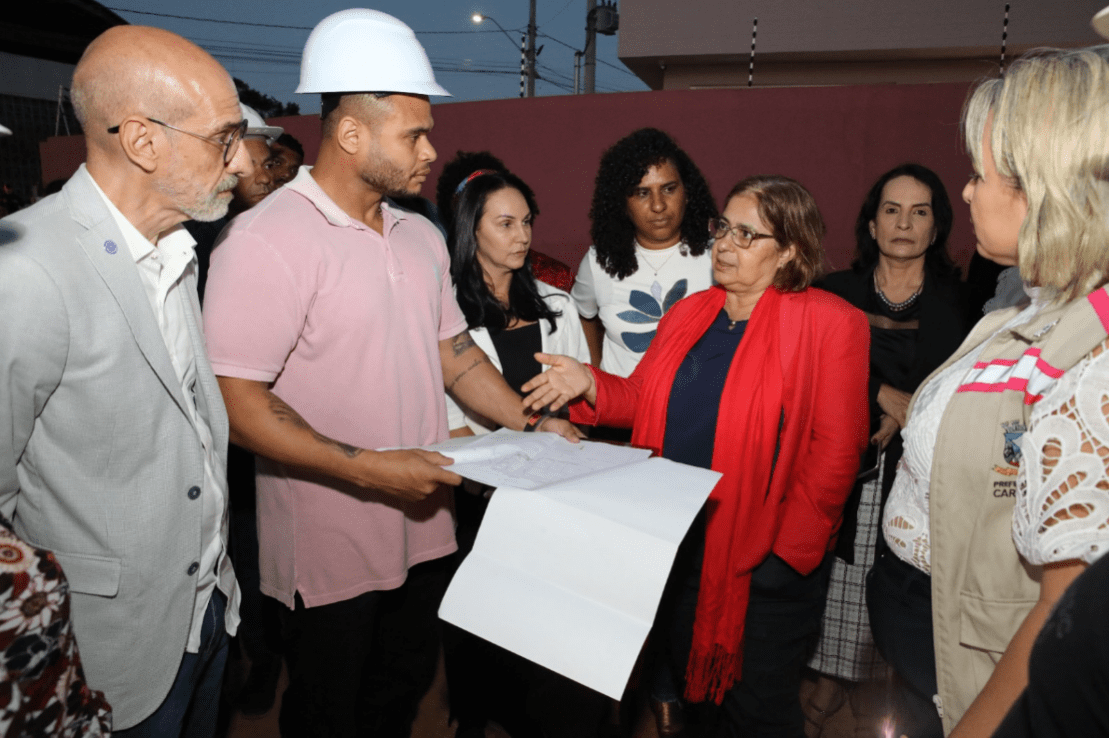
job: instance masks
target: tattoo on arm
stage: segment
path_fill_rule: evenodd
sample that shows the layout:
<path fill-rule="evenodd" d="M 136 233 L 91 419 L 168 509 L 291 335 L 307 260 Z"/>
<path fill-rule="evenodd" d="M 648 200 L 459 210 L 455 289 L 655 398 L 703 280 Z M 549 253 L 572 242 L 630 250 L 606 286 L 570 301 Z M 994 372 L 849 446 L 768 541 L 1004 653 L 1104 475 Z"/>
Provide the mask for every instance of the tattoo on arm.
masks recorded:
<path fill-rule="evenodd" d="M 451 347 L 453 351 L 453 356 L 457 358 L 471 348 L 477 346 L 467 330 L 455 336 L 451 341 Z"/>
<path fill-rule="evenodd" d="M 485 356 L 476 359 L 467 367 L 459 372 L 449 383 L 446 387 L 447 391 L 452 391 L 462 377 L 480 365 L 489 362 L 488 358 Z"/>
<path fill-rule="evenodd" d="M 278 421 L 290 424 L 298 428 L 309 431 L 316 440 L 337 449 L 349 458 L 353 458 L 359 455 L 363 450 L 355 446 L 334 440 L 321 434 L 314 429 L 291 407 L 274 394 L 270 393 L 270 411 Z"/>

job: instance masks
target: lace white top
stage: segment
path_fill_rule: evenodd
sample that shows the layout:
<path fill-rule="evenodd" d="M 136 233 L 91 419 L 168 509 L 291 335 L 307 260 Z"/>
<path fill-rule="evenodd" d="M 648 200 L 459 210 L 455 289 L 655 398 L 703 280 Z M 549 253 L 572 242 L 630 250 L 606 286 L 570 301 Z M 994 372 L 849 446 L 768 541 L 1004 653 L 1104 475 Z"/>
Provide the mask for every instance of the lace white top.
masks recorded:
<path fill-rule="evenodd" d="M 1032 303 L 991 335 L 976 350 L 972 350 L 934 377 L 921 388 L 914 404 L 912 414 L 902 432 L 904 449 L 883 517 L 883 532 L 887 543 L 897 557 L 930 575 L 929 484 L 936 442 L 944 411 L 985 347 L 1001 332 L 1031 320 L 1043 305 L 1035 288 L 1028 288 L 1033 298 Z"/>
<path fill-rule="evenodd" d="M 1063 375 L 1033 408 L 1028 430 L 1020 440 L 1022 456 L 1013 522 L 1013 537 L 1019 553 L 1033 564 L 1039 565 L 1070 560 L 1083 560 L 1089 565 L 1109 550 L 1109 365 L 1108 340 Z"/>

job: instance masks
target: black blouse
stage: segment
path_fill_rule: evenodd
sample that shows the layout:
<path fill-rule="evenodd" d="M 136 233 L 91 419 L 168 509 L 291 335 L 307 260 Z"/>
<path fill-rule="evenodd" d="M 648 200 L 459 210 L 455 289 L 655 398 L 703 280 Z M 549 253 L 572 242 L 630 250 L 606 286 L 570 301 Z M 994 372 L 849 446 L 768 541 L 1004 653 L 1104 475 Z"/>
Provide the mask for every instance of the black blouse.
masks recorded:
<path fill-rule="evenodd" d="M 489 333 L 501 364 L 503 376 L 508 384 L 515 392 L 520 393 L 523 384 L 543 371 L 542 365 L 533 357 L 535 353 L 542 351 L 541 321 L 517 328 Z"/>

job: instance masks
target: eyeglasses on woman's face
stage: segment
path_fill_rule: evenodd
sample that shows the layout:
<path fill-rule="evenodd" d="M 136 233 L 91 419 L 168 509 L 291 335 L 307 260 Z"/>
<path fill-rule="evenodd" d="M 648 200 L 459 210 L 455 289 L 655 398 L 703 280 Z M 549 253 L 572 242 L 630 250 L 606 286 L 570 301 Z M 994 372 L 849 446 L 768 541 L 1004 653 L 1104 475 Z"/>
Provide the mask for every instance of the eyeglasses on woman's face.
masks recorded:
<path fill-rule="evenodd" d="M 742 224 L 733 226 L 724 218 L 714 218 L 709 221 L 709 231 L 713 238 L 717 240 L 723 239 L 727 236 L 731 237 L 732 242 L 740 248 L 747 249 L 751 247 L 754 242 L 760 239 L 774 239 L 773 235 L 756 232 L 747 226 Z"/>

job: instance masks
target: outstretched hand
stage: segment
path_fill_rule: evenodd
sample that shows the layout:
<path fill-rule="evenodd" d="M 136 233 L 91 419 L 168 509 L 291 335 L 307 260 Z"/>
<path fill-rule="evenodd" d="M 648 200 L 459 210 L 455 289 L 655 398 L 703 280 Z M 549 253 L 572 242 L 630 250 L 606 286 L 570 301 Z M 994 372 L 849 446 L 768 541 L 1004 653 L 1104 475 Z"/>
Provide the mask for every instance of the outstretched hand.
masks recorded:
<path fill-rule="evenodd" d="M 524 400 L 526 408 L 533 410 L 547 407 L 549 411 L 554 412 L 576 398 L 583 397 L 591 404 L 596 403 L 596 385 L 592 371 L 587 367 L 571 357 L 541 353 L 536 353 L 534 358 L 542 364 L 549 365 L 551 368 L 529 380 L 521 388 L 527 394 Z"/>

